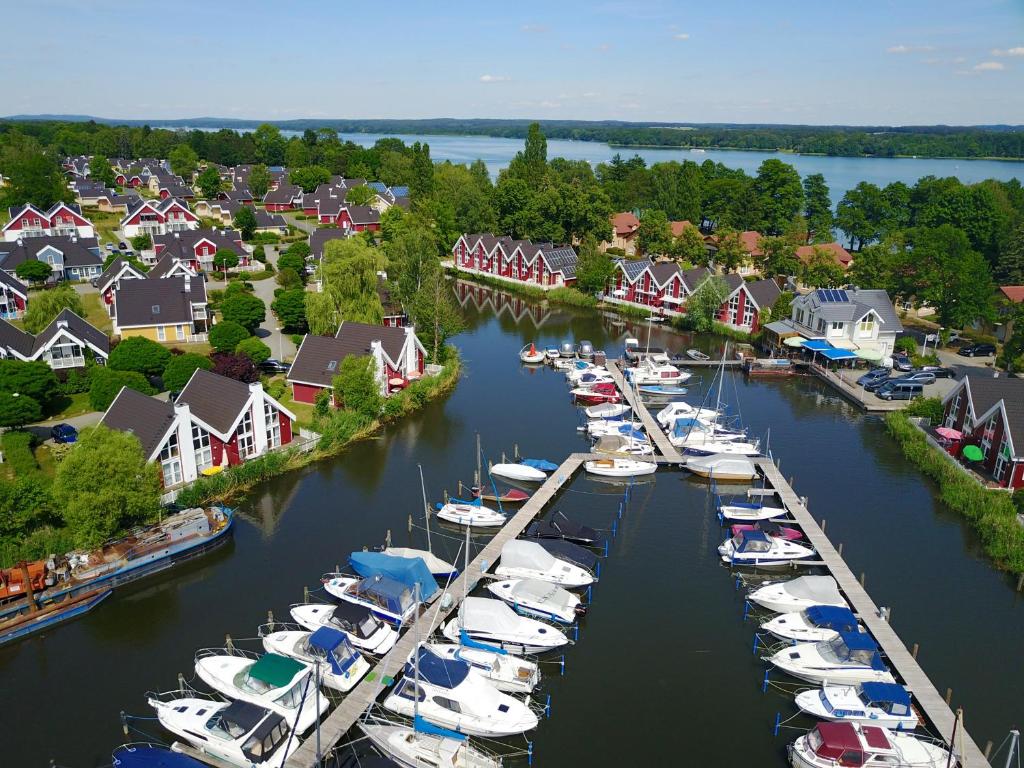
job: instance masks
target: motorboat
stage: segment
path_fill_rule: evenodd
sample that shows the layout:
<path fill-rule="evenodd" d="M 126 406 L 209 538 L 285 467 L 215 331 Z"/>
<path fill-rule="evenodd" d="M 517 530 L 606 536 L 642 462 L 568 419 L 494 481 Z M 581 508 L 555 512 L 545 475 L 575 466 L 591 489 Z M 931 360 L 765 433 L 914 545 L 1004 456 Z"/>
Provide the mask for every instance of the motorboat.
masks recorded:
<path fill-rule="evenodd" d="M 262 633 L 262 643 L 267 652 L 289 657 L 306 664 L 319 666 L 319 679 L 325 686 L 343 692 L 350 691 L 370 669 L 369 664 L 349 641 L 347 635 L 339 630 L 328 627 L 320 627 L 314 631 L 286 629 Z"/>
<path fill-rule="evenodd" d="M 578 544 L 589 545 L 595 544 L 599 538 L 596 530 L 578 523 L 568 518 L 562 513 L 556 510 L 548 520 L 532 522 L 525 533 L 527 538 L 546 539 L 561 539 Z"/>
<path fill-rule="evenodd" d="M 521 362 L 529 364 L 536 364 L 544 362 L 547 356 L 543 350 L 539 350 L 533 342 L 520 349 L 519 356 Z"/>
<path fill-rule="evenodd" d="M 680 447 L 684 455 L 697 457 L 714 456 L 729 456 L 756 457 L 760 455 L 759 447 L 757 442 L 731 441 L 720 441 L 713 438 L 706 441 L 699 441 L 688 440 Z"/>
<path fill-rule="evenodd" d="M 406 584 L 384 575 L 376 575 L 364 578 L 339 574 L 329 574 L 322 579 L 324 590 L 334 598 L 366 608 L 375 616 L 394 625 L 402 626 L 415 617 L 419 605 L 414 596 L 414 591 Z"/>
<path fill-rule="evenodd" d="M 894 677 L 882 660 L 877 645 L 869 634 L 857 632 L 841 632 L 831 640 L 809 643 L 799 643 L 785 648 L 765 659 L 778 669 L 794 677 L 818 684 L 827 683 L 895 682 Z"/>
<path fill-rule="evenodd" d="M 546 346 L 544 350 L 545 356 L 548 360 L 556 360 L 560 358 L 560 351 L 558 345 L 550 345 Z"/>
<path fill-rule="evenodd" d="M 390 722 L 375 717 L 359 721 L 359 727 L 375 747 L 404 768 L 437 768 L 442 765 L 448 768 L 501 768 L 501 760 L 484 753 L 470 744 L 465 735 L 432 727 L 422 719 L 414 721 L 413 726 Z"/>
<path fill-rule="evenodd" d="M 892 731 L 872 725 L 844 723 L 819 723 L 805 735 L 798 738 L 788 749 L 792 768 L 833 768 L 837 766 L 884 766 L 888 768 L 946 768 L 958 763 L 939 742 L 921 738 L 907 733 Z"/>
<path fill-rule="evenodd" d="M 588 407 L 584 409 L 585 415 L 590 419 L 612 419 L 622 417 L 631 410 L 629 404 L 617 403 L 604 403 Z"/>
<path fill-rule="evenodd" d="M 471 501 L 451 500 L 445 504 L 437 503 L 435 517 L 441 520 L 461 526 L 488 528 L 493 528 L 503 526 L 508 519 L 503 514 L 483 505 L 481 498 Z"/>
<path fill-rule="evenodd" d="M 642 430 L 644 425 L 640 420 L 606 419 L 597 419 L 588 422 L 585 428 L 587 435 L 593 438 L 611 435 L 617 435 L 624 434 L 622 429 L 633 430 Z"/>
<path fill-rule="evenodd" d="M 579 384 L 584 378 L 596 375 L 609 376 L 609 372 L 604 366 L 597 366 L 590 363 L 585 363 L 585 367 L 581 367 L 579 362 L 576 367 L 567 371 L 566 376 L 567 381 L 573 385 Z"/>
<path fill-rule="evenodd" d="M 717 421 L 700 418 L 693 416 L 683 416 L 675 419 L 666 431 L 673 443 L 677 441 L 681 443 L 691 436 L 703 439 L 712 439 L 724 442 L 729 441 L 745 440 L 747 436 L 744 431 L 731 429 L 721 426 Z"/>
<path fill-rule="evenodd" d="M 586 472 L 596 475 L 615 478 L 626 478 L 654 474 L 657 470 L 657 464 L 629 458 L 609 458 L 605 459 L 595 459 L 586 461 L 584 465 Z"/>
<path fill-rule="evenodd" d="M 654 447 L 646 440 L 646 436 L 641 440 L 625 437 L 621 435 L 607 435 L 597 439 L 593 447 L 593 452 L 626 456 L 650 456 L 654 454 Z"/>
<path fill-rule="evenodd" d="M 559 353 L 562 358 L 572 358 L 576 357 L 576 347 L 573 342 L 566 340 L 559 345 Z"/>
<path fill-rule="evenodd" d="M 279 766 L 302 745 L 300 739 L 292 735 L 289 721 L 279 713 L 246 701 L 239 700 L 228 702 L 199 697 L 193 693 L 176 691 L 163 694 L 149 694 L 148 703 L 154 710 L 161 726 L 203 754 L 242 768 Z"/>
<path fill-rule="evenodd" d="M 687 394 L 688 390 L 686 387 L 676 385 L 650 384 L 637 386 L 637 390 L 641 396 L 647 398 L 663 398 L 678 397 Z"/>
<path fill-rule="evenodd" d="M 516 481 L 535 482 L 543 482 L 546 478 L 545 472 L 532 466 L 522 463 L 499 463 L 490 467 L 490 474 L 500 477 Z"/>
<path fill-rule="evenodd" d="M 403 678 L 382 703 L 385 709 L 406 717 L 412 717 L 416 714 L 432 723 L 469 735 L 484 737 L 499 737 L 515 735 L 535 728 L 538 724 L 538 717 L 523 701 L 498 690 L 467 662 L 437 655 L 427 646 L 419 645 L 413 652 L 406 664 Z"/>
<path fill-rule="evenodd" d="M 395 547 L 386 547 L 382 552 L 389 556 L 407 559 L 421 559 L 432 575 L 438 580 L 447 580 L 458 574 L 458 569 L 453 565 L 441 559 L 429 551 L 411 548 Z"/>
<path fill-rule="evenodd" d="M 260 655 L 242 651 L 238 649 L 212 648 L 198 651 L 195 658 L 195 670 L 200 679 L 214 690 L 231 699 L 245 701 L 279 714 L 291 724 L 297 734 L 302 734 L 309 730 L 328 707 L 329 701 L 309 679 L 313 674 L 313 667 L 291 658 L 272 653 Z"/>
<path fill-rule="evenodd" d="M 737 521 L 747 523 L 755 523 L 763 521 L 769 521 L 775 518 L 783 517 L 789 515 L 786 508 L 763 504 L 761 500 L 757 502 L 742 502 L 720 503 L 718 510 L 724 520 Z"/>
<path fill-rule="evenodd" d="M 581 359 L 588 360 L 594 358 L 595 350 L 592 343 L 587 340 L 581 340 L 577 346 L 576 353 Z"/>
<path fill-rule="evenodd" d="M 654 356 L 664 355 L 665 351 L 663 348 L 650 346 L 641 348 L 639 340 L 630 337 L 624 340 L 624 356 L 626 360 L 635 364 L 647 357 Z"/>
<path fill-rule="evenodd" d="M 614 384 L 615 380 L 610 373 L 595 370 L 586 372 L 579 376 L 574 382 L 577 388 L 592 388 L 599 384 Z"/>
<path fill-rule="evenodd" d="M 732 534 L 737 535 L 744 531 L 748 531 L 761 530 L 769 536 L 781 538 L 793 541 L 799 540 L 803 538 L 802 532 L 795 528 L 780 525 L 772 520 L 765 520 L 752 523 L 741 523 L 733 524 L 730 528 Z"/>
<path fill-rule="evenodd" d="M 668 429 L 673 426 L 678 418 L 687 417 L 696 419 L 709 424 L 715 421 L 719 415 L 717 410 L 706 408 L 698 408 L 682 401 L 670 402 L 656 414 L 656 419 L 663 428 Z"/>
<path fill-rule="evenodd" d="M 860 628 L 856 616 L 846 607 L 815 605 L 800 611 L 780 614 L 761 624 L 762 629 L 783 640 L 801 642 L 814 642 L 833 639 L 841 632 L 859 632 Z"/>
<path fill-rule="evenodd" d="M 621 401 L 622 397 L 615 385 L 611 383 L 596 384 L 590 388 L 580 387 L 572 389 L 571 393 L 577 403 L 584 405 L 593 405 L 603 403 L 617 403 Z"/>
<path fill-rule="evenodd" d="M 496 495 L 494 489 L 488 490 L 475 486 L 471 489 L 475 500 L 500 502 L 506 504 L 522 503 L 530 498 L 530 494 L 515 488 L 508 488 Z"/>
<path fill-rule="evenodd" d="M 564 371 L 565 378 L 570 382 L 583 373 L 597 369 L 607 371 L 603 366 L 597 366 L 591 362 L 574 358 L 568 361 L 561 361 L 555 366 Z"/>
<path fill-rule="evenodd" d="M 566 624 L 574 623 L 578 615 L 585 612 L 585 607 L 578 596 L 559 586 L 550 582 L 533 579 L 511 579 L 487 584 L 487 589 L 495 596 L 510 604 L 519 613 Z"/>
<path fill-rule="evenodd" d="M 728 564 L 740 566 L 779 566 L 814 557 L 816 553 L 813 548 L 784 539 L 771 537 L 760 531 L 744 531 L 729 539 L 717 548 L 722 560 Z"/>
<path fill-rule="evenodd" d="M 591 550 L 578 544 L 562 539 L 547 539 L 532 539 L 552 555 L 562 560 L 578 565 L 588 571 L 596 573 L 599 561 L 598 555 Z"/>
<path fill-rule="evenodd" d="M 443 658 L 456 659 L 468 663 L 488 680 L 496 689 L 509 693 L 531 693 L 541 680 L 540 666 L 535 662 L 525 660 L 502 649 L 475 642 L 466 635 L 460 638 L 461 643 L 429 643 L 425 644 L 434 654 Z"/>
<path fill-rule="evenodd" d="M 630 382 L 638 386 L 648 384 L 663 384 L 667 383 L 680 384 L 692 378 L 692 373 L 681 371 L 675 366 L 668 362 L 657 362 L 649 357 L 641 361 L 636 366 L 626 368 L 624 374 Z"/>
<path fill-rule="evenodd" d="M 580 566 L 555 557 L 536 541 L 513 539 L 503 544 L 498 564 L 494 572 L 497 576 L 515 579 L 536 579 L 572 588 L 587 586 L 595 581 L 593 574 Z"/>
<path fill-rule="evenodd" d="M 767 584 L 755 590 L 748 595 L 748 600 L 771 611 L 779 613 L 789 613 L 803 610 L 812 606 L 820 605 L 849 608 L 848 604 L 840 594 L 836 580 L 831 576 L 817 575 L 806 575 L 791 580 Z"/>
<path fill-rule="evenodd" d="M 290 614 L 294 621 L 312 632 L 321 627 L 330 627 L 344 632 L 353 646 L 362 652 L 377 655 L 381 655 L 391 650 L 397 642 L 398 632 L 386 622 L 379 620 L 368 608 L 340 600 L 337 605 L 318 603 L 304 603 L 291 606 Z"/>
<path fill-rule="evenodd" d="M 142 742 L 121 745 L 112 752 L 112 768 L 205 768 L 205 764 L 183 753 L 159 745 Z"/>
<path fill-rule="evenodd" d="M 800 691 L 795 698 L 796 705 L 804 713 L 827 721 L 857 723 L 902 731 L 911 731 L 917 728 L 919 719 L 912 705 L 910 694 L 902 685 L 891 683 L 868 682 L 852 686 L 825 685 L 820 689 Z"/>
<path fill-rule="evenodd" d="M 710 356 L 694 348 L 686 350 L 686 357 L 692 360 L 702 362 L 706 362 L 710 360 Z"/>
<path fill-rule="evenodd" d="M 537 654 L 553 650 L 564 646 L 570 642 L 563 632 L 541 621 L 519 615 L 503 601 L 491 598 L 483 598 L 469 596 L 460 605 L 458 615 L 443 626 L 442 634 L 452 642 L 459 642 L 463 630 L 470 639 L 516 653 Z"/>
<path fill-rule="evenodd" d="M 685 465 L 687 469 L 696 475 L 718 481 L 751 481 L 757 477 L 757 469 L 753 462 L 747 457 L 722 454 L 714 454 L 706 456 L 695 456 L 688 458 Z"/>
<path fill-rule="evenodd" d="M 758 441 L 747 441 L 743 433 L 719 429 L 712 425 L 705 425 L 695 419 L 683 418 L 677 420 L 669 436 L 670 443 L 675 447 L 683 449 L 684 453 L 691 455 L 725 455 L 756 456 L 760 453 Z"/>

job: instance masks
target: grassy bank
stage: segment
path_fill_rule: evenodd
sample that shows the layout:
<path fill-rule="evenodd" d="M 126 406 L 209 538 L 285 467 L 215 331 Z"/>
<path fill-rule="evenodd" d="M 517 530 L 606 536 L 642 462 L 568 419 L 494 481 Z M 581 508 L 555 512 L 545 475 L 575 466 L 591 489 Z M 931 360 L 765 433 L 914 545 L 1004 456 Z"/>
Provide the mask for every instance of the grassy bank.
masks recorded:
<path fill-rule="evenodd" d="M 938 449 L 928 443 L 925 437 L 902 412 L 891 412 L 885 418 L 887 430 L 898 442 L 905 456 L 925 474 L 938 484 L 940 498 L 947 506 L 963 515 L 980 536 L 986 552 L 999 568 L 1016 573 L 1024 573 L 1024 529 L 1017 521 L 1014 501 L 1007 492 L 985 489 L 952 464 Z"/>

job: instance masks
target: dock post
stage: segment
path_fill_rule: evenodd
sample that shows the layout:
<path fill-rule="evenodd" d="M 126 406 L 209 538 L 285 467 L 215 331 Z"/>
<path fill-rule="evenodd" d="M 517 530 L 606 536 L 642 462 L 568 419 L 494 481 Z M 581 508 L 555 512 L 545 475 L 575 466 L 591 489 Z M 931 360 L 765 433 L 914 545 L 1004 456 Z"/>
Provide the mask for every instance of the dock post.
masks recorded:
<path fill-rule="evenodd" d="M 268 622 L 267 622 L 270 628 L 270 631 L 273 632 L 274 630 L 274 623 L 275 625 L 273 610 L 268 610 L 267 616 Z"/>
<path fill-rule="evenodd" d="M 919 647 L 920 647 L 918 643 L 914 643 L 911 651 L 911 655 L 916 661 L 919 651 Z"/>
<path fill-rule="evenodd" d="M 766 668 L 763 680 L 762 687 L 762 693 L 765 693 L 767 690 L 769 680 L 770 668 Z"/>
<path fill-rule="evenodd" d="M 230 651 L 234 651 L 234 645 L 230 634 L 226 634 L 225 639 L 225 647 Z"/>
<path fill-rule="evenodd" d="M 308 604 L 310 601 L 310 591 L 308 586 L 304 586 L 303 589 L 304 604 Z"/>
<path fill-rule="evenodd" d="M 1018 578 L 1016 587 L 1016 591 L 1021 592 L 1024 587 L 1024 573 L 1021 573 Z"/>
<path fill-rule="evenodd" d="M 754 635 L 754 639 L 752 649 L 752 654 L 756 654 L 759 646 L 759 634 L 755 632 Z"/>
<path fill-rule="evenodd" d="M 781 724 L 781 712 L 777 712 L 774 726 L 773 731 L 773 736 L 778 736 L 780 730 Z"/>
<path fill-rule="evenodd" d="M 951 703 L 953 693 L 951 688 L 947 688 L 945 698 L 945 702 L 948 707 Z"/>
<path fill-rule="evenodd" d="M 993 746 L 993 742 L 990 740 L 987 741 L 984 749 L 983 754 L 986 760 L 988 760 L 990 756 L 991 750 Z"/>
<path fill-rule="evenodd" d="M 413 525 L 413 519 L 411 514 L 409 514 L 407 523 L 408 533 L 410 534 L 412 533 Z"/>
<path fill-rule="evenodd" d="M 863 571 L 860 576 L 860 580 L 859 580 L 862 587 L 862 589 L 865 585 L 866 581 L 866 575 Z"/>
<path fill-rule="evenodd" d="M 839 543 L 837 548 L 838 554 L 841 558 L 842 557 L 843 551 L 843 543 Z"/>
<path fill-rule="evenodd" d="M 186 690 L 186 685 L 185 680 L 183 674 L 179 672 L 177 676 L 178 683 L 180 691 L 184 693 Z"/>
<path fill-rule="evenodd" d="M 126 737 L 129 733 L 127 722 L 127 718 L 125 713 L 122 709 L 120 712 L 120 716 L 122 727 L 123 732 Z"/>
<path fill-rule="evenodd" d="M 824 534 L 826 530 L 826 526 L 827 522 L 825 518 L 822 518 L 820 525 L 823 534 Z"/>

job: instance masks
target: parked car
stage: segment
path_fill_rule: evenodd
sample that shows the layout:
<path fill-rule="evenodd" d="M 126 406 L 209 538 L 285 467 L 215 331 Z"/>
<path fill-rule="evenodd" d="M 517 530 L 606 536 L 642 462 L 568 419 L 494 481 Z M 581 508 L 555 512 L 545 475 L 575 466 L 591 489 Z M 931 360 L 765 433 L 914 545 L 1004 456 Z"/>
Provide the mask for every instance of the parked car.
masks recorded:
<path fill-rule="evenodd" d="M 109 243 L 106 243 L 105 247 L 108 252 L 113 253 L 115 249 L 113 244 L 108 242 Z"/>
<path fill-rule="evenodd" d="M 51 428 L 51 437 L 55 443 L 68 444 L 76 442 L 78 435 L 77 430 L 73 426 L 66 423 L 62 423 L 56 425 Z"/>
<path fill-rule="evenodd" d="M 921 371 L 916 371 L 894 379 L 897 381 L 906 381 L 918 383 L 925 385 L 933 384 L 936 379 L 935 374 L 931 372 Z"/>
<path fill-rule="evenodd" d="M 952 344 L 963 339 L 958 331 L 951 331 L 948 333 L 947 344 Z M 940 332 L 933 332 L 925 335 L 925 342 L 932 343 L 939 341 L 941 337 Z"/>
<path fill-rule="evenodd" d="M 898 354 L 893 356 L 893 369 L 902 372 L 909 372 L 913 371 L 913 366 L 908 356 Z"/>
<path fill-rule="evenodd" d="M 271 358 L 259 363 L 259 368 L 264 372 L 269 374 L 286 373 L 290 370 L 290 364 L 284 363 L 275 359 Z"/>
<path fill-rule="evenodd" d="M 884 367 L 878 367 L 880 368 L 875 368 L 862 375 L 857 381 L 859 385 L 864 386 L 877 380 L 881 380 L 889 377 L 891 373 L 889 369 Z"/>
<path fill-rule="evenodd" d="M 128 251 L 129 247 L 127 243 L 123 241 L 121 241 L 118 245 L 119 250 L 124 251 Z"/>
<path fill-rule="evenodd" d="M 923 385 L 918 382 L 908 381 L 904 379 L 890 379 L 877 390 L 876 395 L 880 398 L 886 400 L 910 400 L 923 395 Z"/>
<path fill-rule="evenodd" d="M 950 367 L 933 365 L 925 365 L 920 368 L 920 371 L 932 373 L 937 378 L 956 378 L 957 374 L 956 370 Z"/>
<path fill-rule="evenodd" d="M 894 379 L 890 376 L 883 377 L 874 379 L 864 384 L 865 391 L 870 392 L 875 392 L 881 388 L 886 383 Z"/>
<path fill-rule="evenodd" d="M 995 345 L 986 343 L 976 343 L 961 347 L 958 351 L 958 355 L 967 357 L 986 356 L 992 356 L 996 354 L 996 349 Z"/>

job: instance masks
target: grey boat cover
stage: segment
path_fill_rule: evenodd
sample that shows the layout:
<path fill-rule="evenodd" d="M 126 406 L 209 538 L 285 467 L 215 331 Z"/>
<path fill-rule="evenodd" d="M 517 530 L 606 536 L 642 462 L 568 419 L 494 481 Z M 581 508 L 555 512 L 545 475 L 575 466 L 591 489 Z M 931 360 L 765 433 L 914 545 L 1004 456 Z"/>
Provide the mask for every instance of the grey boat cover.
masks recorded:
<path fill-rule="evenodd" d="M 500 558 L 500 566 L 506 568 L 521 568 L 544 572 L 548 571 L 556 565 L 556 558 L 535 541 L 511 540 L 503 545 Z"/>
<path fill-rule="evenodd" d="M 470 632 L 475 631 L 485 632 L 497 637 L 504 636 L 514 636 L 519 632 L 524 619 L 517 615 L 514 610 L 501 600 L 495 599 L 475 597 L 467 597 L 460 606 L 459 617 L 462 628 Z"/>
<path fill-rule="evenodd" d="M 833 577 L 821 575 L 808 575 L 796 578 L 783 584 L 784 591 L 795 597 L 826 605 L 843 604 L 844 601 L 838 589 L 837 583 Z"/>
<path fill-rule="evenodd" d="M 554 613 L 571 613 L 578 601 L 573 594 L 558 585 L 534 579 L 519 580 L 509 591 L 509 596 L 517 602 L 534 606 L 542 606 Z"/>

